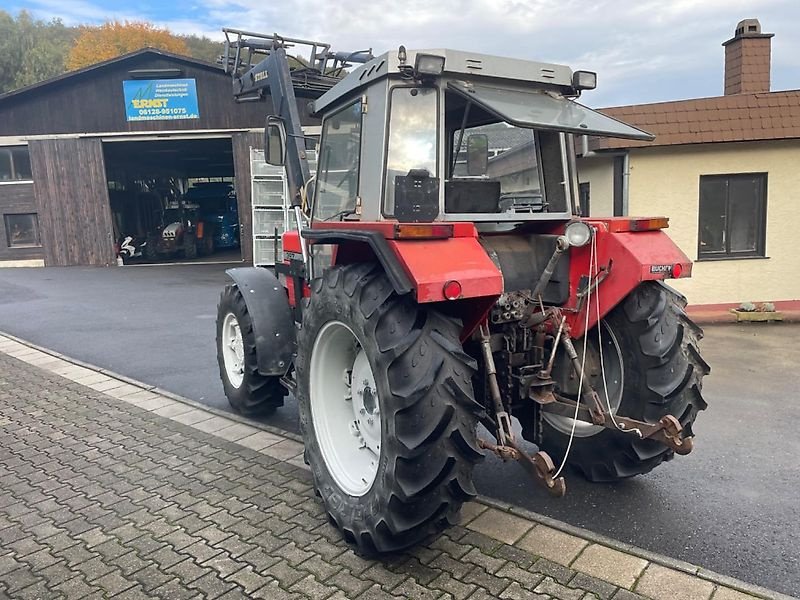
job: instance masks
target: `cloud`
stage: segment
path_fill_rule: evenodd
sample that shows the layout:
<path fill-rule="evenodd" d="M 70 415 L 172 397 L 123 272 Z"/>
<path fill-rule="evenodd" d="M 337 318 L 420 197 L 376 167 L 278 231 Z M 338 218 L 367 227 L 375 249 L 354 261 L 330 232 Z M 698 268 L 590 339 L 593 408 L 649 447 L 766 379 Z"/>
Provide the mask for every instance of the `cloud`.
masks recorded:
<path fill-rule="evenodd" d="M 736 23 L 743 18 L 759 17 L 765 31 L 774 32 L 773 65 L 773 88 L 800 87 L 795 79 L 800 62 L 800 41 L 796 41 L 795 26 L 800 20 L 800 3 L 793 0 L 409 0 L 402 2 L 341 0 L 325 3 L 314 0 L 284 0 L 280 2 L 254 2 L 250 0 L 207 0 L 194 6 L 185 0 L 157 4 L 158 9 L 148 9 L 149 3 L 125 4 L 141 12 L 117 16 L 116 9 L 92 0 L 24 0 L 34 12 L 49 11 L 70 23 L 103 20 L 110 17 L 148 19 L 181 33 L 198 33 L 220 40 L 222 26 L 330 42 L 335 50 L 373 49 L 377 53 L 403 44 L 410 48 L 450 47 L 497 55 L 562 63 L 599 72 L 599 89 L 585 96 L 586 103 L 596 106 L 634 103 L 721 94 L 722 90 L 723 49 L 719 45 L 733 34 Z"/>

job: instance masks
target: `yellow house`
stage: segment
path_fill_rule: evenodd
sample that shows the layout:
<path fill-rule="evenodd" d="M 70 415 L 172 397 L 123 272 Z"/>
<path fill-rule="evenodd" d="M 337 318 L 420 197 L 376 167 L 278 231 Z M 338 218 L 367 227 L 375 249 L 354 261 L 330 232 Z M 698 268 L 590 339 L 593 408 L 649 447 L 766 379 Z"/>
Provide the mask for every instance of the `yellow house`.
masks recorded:
<path fill-rule="evenodd" d="M 774 302 L 780 307 L 797 307 L 800 303 L 800 249 L 798 245 L 797 211 L 800 204 L 800 90 L 769 92 L 771 34 L 763 34 L 758 20 L 750 19 L 738 23 L 734 37 L 725 43 L 725 96 L 611 108 L 602 111 L 657 135 L 655 141 L 649 143 L 620 140 L 585 139 L 578 158 L 581 186 L 592 215 L 665 215 L 670 217 L 669 235 L 695 263 L 692 278 L 671 282 L 695 305 L 737 305 L 743 302 Z"/>

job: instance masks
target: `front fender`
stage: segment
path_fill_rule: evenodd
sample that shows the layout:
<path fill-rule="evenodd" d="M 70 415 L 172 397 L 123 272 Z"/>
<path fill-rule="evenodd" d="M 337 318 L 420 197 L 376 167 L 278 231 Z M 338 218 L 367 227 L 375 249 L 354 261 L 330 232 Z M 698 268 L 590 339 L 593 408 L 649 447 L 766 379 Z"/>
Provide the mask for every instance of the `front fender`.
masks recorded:
<path fill-rule="evenodd" d="M 227 274 L 234 282 L 241 292 L 251 319 L 255 338 L 258 369 L 261 374 L 267 376 L 278 376 L 286 373 L 293 361 L 296 350 L 295 324 L 285 289 L 273 273 L 265 268 L 255 267 L 243 267 L 226 270 Z"/>

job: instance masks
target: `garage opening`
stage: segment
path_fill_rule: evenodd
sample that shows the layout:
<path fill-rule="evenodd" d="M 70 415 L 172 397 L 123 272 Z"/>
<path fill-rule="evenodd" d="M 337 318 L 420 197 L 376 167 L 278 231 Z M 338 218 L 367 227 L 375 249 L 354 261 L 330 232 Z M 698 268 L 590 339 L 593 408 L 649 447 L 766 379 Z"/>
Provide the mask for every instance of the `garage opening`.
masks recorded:
<path fill-rule="evenodd" d="M 116 249 L 123 264 L 153 264 L 195 262 L 237 262 L 242 260 L 240 245 L 240 222 L 235 191 L 235 174 L 231 137 L 171 139 L 138 141 L 104 141 L 103 146 Z"/>

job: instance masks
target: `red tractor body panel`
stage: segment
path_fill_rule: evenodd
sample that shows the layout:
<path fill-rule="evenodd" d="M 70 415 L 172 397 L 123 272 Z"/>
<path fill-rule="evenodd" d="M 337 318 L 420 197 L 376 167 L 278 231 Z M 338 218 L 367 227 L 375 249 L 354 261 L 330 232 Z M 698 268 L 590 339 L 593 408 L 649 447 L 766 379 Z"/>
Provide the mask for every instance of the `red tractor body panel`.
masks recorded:
<path fill-rule="evenodd" d="M 596 229 L 597 266 L 602 271 L 608 268 L 608 273 L 592 293 L 588 325 L 589 330 L 597 323 L 597 302 L 599 297 L 600 319 L 606 315 L 643 281 L 691 277 L 692 262 L 662 230 L 640 231 L 625 231 L 624 222 L 631 220 L 626 218 L 602 219 L 587 219 Z M 586 329 L 586 311 L 588 307 L 586 302 L 578 303 L 578 288 L 586 284 L 580 279 L 590 272 L 593 278 L 598 275 L 589 265 L 591 249 L 588 245 L 581 248 L 571 248 L 570 253 L 570 299 L 565 308 L 574 310 L 564 312 L 573 337 L 580 338 Z"/>
<path fill-rule="evenodd" d="M 446 237 L 438 230 L 430 236 L 407 235 L 409 225 L 385 222 L 352 222 L 320 223 L 319 228 L 379 232 L 412 282 L 417 303 L 457 302 L 465 325 L 465 332 L 471 332 L 503 292 L 503 275 L 481 244 L 476 228 L 472 223 L 444 224 L 448 227 Z M 600 318 L 604 317 L 643 281 L 691 277 L 692 262 L 661 229 L 636 230 L 651 220 L 617 217 L 585 220 L 595 227 L 598 272 L 590 265 L 591 245 L 570 248 L 570 296 L 563 310 L 573 338 L 580 338 L 586 329 L 586 311 L 590 305 L 578 295 L 586 286 L 586 273 L 603 280 L 592 290 L 588 329 L 597 323 L 597 302 L 599 297 Z M 375 259 L 373 252 L 366 244 L 355 242 L 335 245 L 334 264 L 340 264 Z M 283 233 L 283 250 L 297 254 L 301 253 L 300 236 L 295 230 Z M 286 279 L 291 304 L 295 305 L 295 293 L 292 282 Z M 452 292 L 455 281 L 459 290 L 457 297 L 448 296 L 445 287 Z M 550 232 L 563 234 L 563 224 Z M 418 226 L 422 232 L 426 224 L 411 224 L 411 228 Z M 306 285 L 303 296 L 310 293 Z"/>
<path fill-rule="evenodd" d="M 491 260 L 476 237 L 465 237 L 437 240 L 415 241 L 388 240 L 389 245 L 395 252 L 401 264 L 415 285 L 417 302 L 422 303 L 438 302 L 449 300 L 483 297 L 499 297 L 503 290 L 503 280 L 501 272 Z M 461 291 L 458 298 L 449 298 L 445 296 L 444 288 L 450 281 L 460 284 Z"/>

